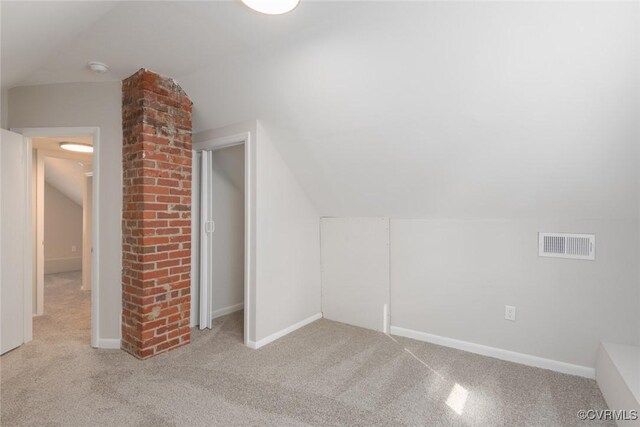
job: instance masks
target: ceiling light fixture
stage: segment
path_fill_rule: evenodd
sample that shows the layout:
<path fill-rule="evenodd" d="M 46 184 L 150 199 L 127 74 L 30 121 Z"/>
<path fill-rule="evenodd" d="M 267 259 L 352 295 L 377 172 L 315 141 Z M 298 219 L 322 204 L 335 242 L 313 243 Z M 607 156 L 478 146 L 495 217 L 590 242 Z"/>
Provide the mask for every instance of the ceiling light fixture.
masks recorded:
<path fill-rule="evenodd" d="M 91 61 L 87 63 L 87 66 L 91 71 L 102 74 L 107 72 L 110 68 L 105 64 L 101 62 L 95 61 Z"/>
<path fill-rule="evenodd" d="M 71 142 L 60 142 L 59 146 L 63 149 L 69 151 L 84 153 L 93 153 L 93 146 L 88 144 L 79 143 Z"/>
<path fill-rule="evenodd" d="M 254 10 L 265 14 L 272 15 L 278 15 L 287 13 L 295 9 L 298 5 L 300 0 L 241 0 L 245 5 Z"/>

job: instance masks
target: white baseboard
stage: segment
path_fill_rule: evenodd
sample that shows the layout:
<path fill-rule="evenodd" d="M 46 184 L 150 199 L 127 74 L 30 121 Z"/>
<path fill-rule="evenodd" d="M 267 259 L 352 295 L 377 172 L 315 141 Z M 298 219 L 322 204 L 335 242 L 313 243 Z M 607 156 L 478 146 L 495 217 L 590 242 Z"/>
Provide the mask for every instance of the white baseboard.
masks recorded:
<path fill-rule="evenodd" d="M 244 307 L 244 303 L 239 303 L 241 304 L 237 304 L 219 309 L 213 311 L 211 316 L 212 320 L 219 317 L 238 311 L 242 310 Z"/>
<path fill-rule="evenodd" d="M 466 351 L 507 361 L 521 364 L 550 370 L 562 373 L 595 379 L 595 369 L 587 367 L 539 357 L 469 342 L 440 336 L 394 326 L 390 326 L 390 331 L 391 335 L 395 335 Z"/>
<path fill-rule="evenodd" d="M 323 317 L 322 313 L 316 313 L 316 314 L 307 318 L 288 327 L 266 337 L 258 341 L 248 341 L 247 346 L 253 349 L 257 349 L 274 341 L 288 334 L 313 322 Z"/>
<path fill-rule="evenodd" d="M 119 339 L 114 339 L 98 338 L 97 340 L 96 347 L 94 348 L 107 349 L 120 349 L 121 347 L 121 340 Z"/>
<path fill-rule="evenodd" d="M 50 258 L 44 260 L 44 274 L 51 274 L 68 272 L 81 271 L 82 269 L 82 259 L 81 255 L 76 257 L 58 258 Z"/>

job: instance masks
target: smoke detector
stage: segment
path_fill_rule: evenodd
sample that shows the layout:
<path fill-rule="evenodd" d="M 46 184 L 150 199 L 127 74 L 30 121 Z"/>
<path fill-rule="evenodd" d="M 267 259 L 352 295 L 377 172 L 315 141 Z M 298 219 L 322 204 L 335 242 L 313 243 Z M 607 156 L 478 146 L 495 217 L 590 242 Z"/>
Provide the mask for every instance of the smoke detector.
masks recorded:
<path fill-rule="evenodd" d="M 105 73 L 109 70 L 109 67 L 105 64 L 101 62 L 95 61 L 91 61 L 87 63 L 87 67 L 92 71 L 100 74 Z"/>

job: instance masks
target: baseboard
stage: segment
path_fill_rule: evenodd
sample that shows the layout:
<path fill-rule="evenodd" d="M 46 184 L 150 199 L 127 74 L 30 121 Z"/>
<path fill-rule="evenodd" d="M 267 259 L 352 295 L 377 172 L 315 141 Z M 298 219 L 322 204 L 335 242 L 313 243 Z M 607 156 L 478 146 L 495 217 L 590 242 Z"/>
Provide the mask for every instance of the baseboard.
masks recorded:
<path fill-rule="evenodd" d="M 94 348 L 105 349 L 120 349 L 121 347 L 121 340 L 119 339 L 114 339 L 98 338 L 97 340 L 96 347 Z"/>
<path fill-rule="evenodd" d="M 44 274 L 50 274 L 80 271 L 82 270 L 82 257 L 81 256 L 77 257 L 57 258 L 44 259 Z"/>
<path fill-rule="evenodd" d="M 390 331 L 391 335 L 395 335 L 466 351 L 507 361 L 573 375 L 594 379 L 595 377 L 595 369 L 587 367 L 516 352 L 464 341 L 440 336 L 394 326 L 390 326 Z"/>
<path fill-rule="evenodd" d="M 237 304 L 219 309 L 213 311 L 211 316 L 212 320 L 219 317 L 238 311 L 242 310 L 244 307 L 244 303 L 239 303 L 241 304 Z"/>
<path fill-rule="evenodd" d="M 316 313 L 316 314 L 307 318 L 288 327 L 266 337 L 258 341 L 248 341 L 247 346 L 253 349 L 257 349 L 274 341 L 288 334 L 313 322 L 323 317 L 322 313 Z"/>

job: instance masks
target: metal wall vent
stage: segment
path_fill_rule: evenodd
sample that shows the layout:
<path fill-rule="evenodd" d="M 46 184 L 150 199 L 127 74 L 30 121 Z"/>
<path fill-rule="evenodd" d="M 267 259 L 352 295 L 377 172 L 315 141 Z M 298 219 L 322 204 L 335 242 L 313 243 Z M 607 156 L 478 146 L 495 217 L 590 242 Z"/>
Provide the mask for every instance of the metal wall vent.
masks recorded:
<path fill-rule="evenodd" d="M 551 257 L 577 259 L 591 260 L 595 260 L 595 235 L 591 234 L 552 233 L 539 233 L 539 256 L 544 257 Z"/>

